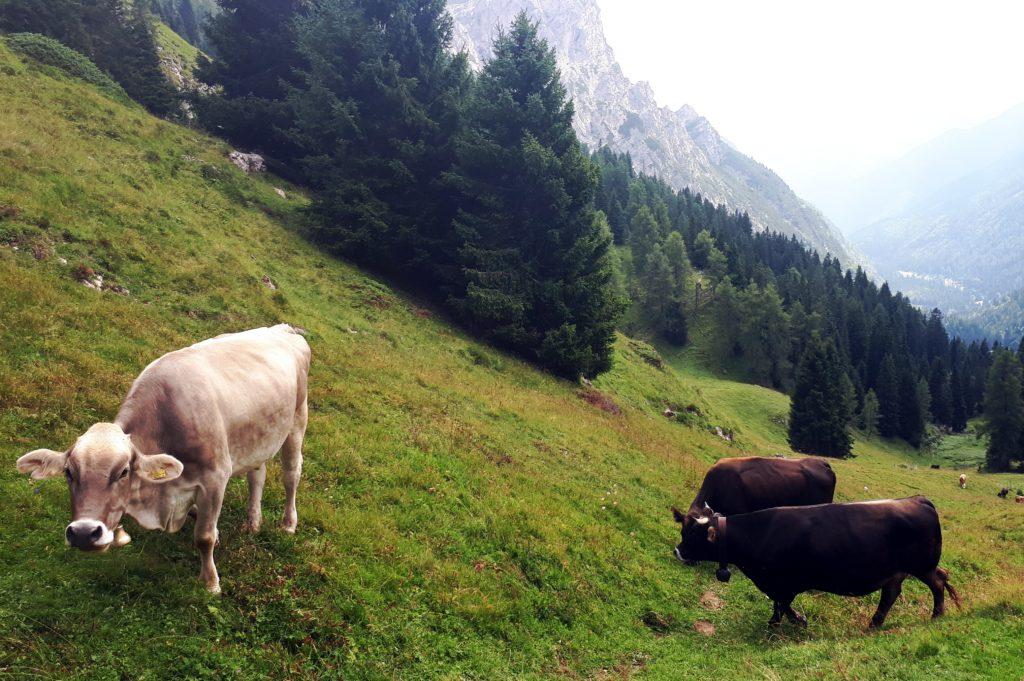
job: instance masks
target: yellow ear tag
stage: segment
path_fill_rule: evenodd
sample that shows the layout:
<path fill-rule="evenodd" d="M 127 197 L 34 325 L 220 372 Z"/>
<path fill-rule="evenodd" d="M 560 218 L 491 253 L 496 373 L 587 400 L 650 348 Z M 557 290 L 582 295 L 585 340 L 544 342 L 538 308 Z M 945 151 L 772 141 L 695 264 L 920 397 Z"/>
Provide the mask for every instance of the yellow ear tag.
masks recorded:
<path fill-rule="evenodd" d="M 163 479 L 167 477 L 167 470 L 164 468 L 160 468 L 151 473 L 151 478 L 156 480 Z"/>

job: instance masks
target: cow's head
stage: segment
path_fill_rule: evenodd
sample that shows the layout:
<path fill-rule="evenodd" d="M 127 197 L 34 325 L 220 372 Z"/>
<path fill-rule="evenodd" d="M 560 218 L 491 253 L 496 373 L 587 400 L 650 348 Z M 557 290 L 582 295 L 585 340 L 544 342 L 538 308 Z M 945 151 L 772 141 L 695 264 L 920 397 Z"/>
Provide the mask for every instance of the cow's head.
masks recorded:
<path fill-rule="evenodd" d="M 714 512 L 706 503 L 702 510 L 692 510 L 684 515 L 675 508 L 672 509 L 674 520 L 681 525 L 681 540 L 674 550 L 675 557 L 683 562 L 707 560 L 717 560 L 717 553 L 714 545 L 717 538 L 715 529 L 712 523 Z"/>
<path fill-rule="evenodd" d="M 107 423 L 97 423 L 81 436 L 67 452 L 39 449 L 24 455 L 16 461 L 19 472 L 29 474 L 36 480 L 64 474 L 71 496 L 72 521 L 66 528 L 65 535 L 68 545 L 87 551 L 105 550 L 115 543 L 115 532 L 131 499 L 138 496 L 142 485 L 166 483 L 180 476 L 183 468 L 178 460 L 166 454 L 146 455 L 139 451 L 119 426 Z"/>

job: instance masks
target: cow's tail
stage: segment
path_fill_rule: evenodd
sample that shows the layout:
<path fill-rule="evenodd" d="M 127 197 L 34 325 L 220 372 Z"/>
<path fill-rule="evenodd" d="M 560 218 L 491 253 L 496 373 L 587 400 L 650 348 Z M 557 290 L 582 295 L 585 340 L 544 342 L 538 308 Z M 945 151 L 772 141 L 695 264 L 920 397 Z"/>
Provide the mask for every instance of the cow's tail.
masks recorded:
<path fill-rule="evenodd" d="M 952 599 L 958 609 L 962 609 L 962 601 L 957 591 L 949 582 L 949 575 L 948 571 L 942 568 L 936 568 L 936 571 L 942 581 L 942 586 Z"/>

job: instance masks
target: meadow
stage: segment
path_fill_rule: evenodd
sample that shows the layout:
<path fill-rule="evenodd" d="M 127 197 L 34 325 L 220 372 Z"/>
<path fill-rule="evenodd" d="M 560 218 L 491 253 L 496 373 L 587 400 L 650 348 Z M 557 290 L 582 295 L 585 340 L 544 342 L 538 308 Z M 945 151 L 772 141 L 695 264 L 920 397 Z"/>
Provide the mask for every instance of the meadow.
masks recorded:
<path fill-rule="evenodd" d="M 1024 673 L 1024 507 L 995 498 L 999 487 L 1021 487 L 1021 476 L 972 474 L 968 490 L 957 489 L 955 471 L 929 469 L 930 459 L 896 443 L 860 436 L 852 459 L 834 462 L 840 501 L 925 494 L 939 507 L 945 534 L 944 565 L 966 600 L 963 610 L 931 623 L 928 589 L 910 580 L 881 632 L 865 631 L 877 599 L 805 594 L 795 604 L 810 618 L 810 627 L 768 629 L 769 602 L 740 574 L 726 585 L 715 581 L 712 567 L 686 568 L 670 555 L 679 533 L 668 509 L 689 503 L 707 466 L 722 456 L 784 454 L 787 396 L 721 375 L 706 344 L 677 352 L 623 336 L 617 340 L 615 368 L 588 387 L 556 379 L 469 338 L 424 302 L 310 246 L 303 237 L 304 193 L 271 175 L 246 176 L 227 162 L 228 146 L 191 129 L 160 121 L 89 86 L 19 59 L 0 42 L 0 531 L 0 677 L 91 678 L 632 678 L 1016 679 Z M 95 421 L 110 420 L 133 378 L 152 358 L 214 334 L 285 321 L 305 328 L 314 353 L 304 474 L 299 493 L 299 531 L 291 537 L 275 529 L 284 497 L 273 465 L 264 500 L 265 529 L 255 537 L 243 534 L 245 481 L 233 481 L 224 507 L 217 558 L 224 594 L 213 598 L 200 585 L 189 525 L 179 536 L 140 531 L 126 523 L 134 543 L 99 556 L 74 554 L 62 543 L 69 496 L 62 480 L 31 481 L 14 471 L 15 458 L 36 447 L 64 448 Z M 80 283 L 98 274 L 108 287 L 100 292 Z"/>

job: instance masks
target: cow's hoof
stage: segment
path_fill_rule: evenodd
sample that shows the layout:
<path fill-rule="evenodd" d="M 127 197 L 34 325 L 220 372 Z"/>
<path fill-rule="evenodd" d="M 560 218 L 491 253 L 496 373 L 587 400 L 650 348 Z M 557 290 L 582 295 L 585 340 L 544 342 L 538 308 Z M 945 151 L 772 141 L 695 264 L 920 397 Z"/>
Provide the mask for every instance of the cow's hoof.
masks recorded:
<path fill-rule="evenodd" d="M 281 528 L 285 533 L 294 535 L 297 529 L 297 525 L 295 524 L 282 523 Z"/>
<path fill-rule="evenodd" d="M 207 592 L 212 595 L 217 596 L 221 595 L 222 592 L 219 583 L 216 583 L 211 585 L 207 585 L 206 588 Z"/>
<path fill-rule="evenodd" d="M 257 522 L 247 521 L 242 524 L 241 531 L 244 533 L 253 534 L 257 534 L 260 530 L 261 523 Z"/>

